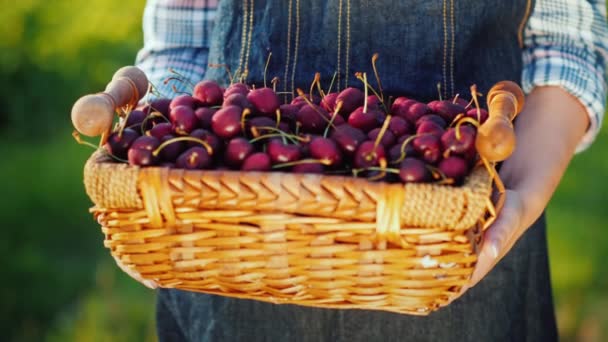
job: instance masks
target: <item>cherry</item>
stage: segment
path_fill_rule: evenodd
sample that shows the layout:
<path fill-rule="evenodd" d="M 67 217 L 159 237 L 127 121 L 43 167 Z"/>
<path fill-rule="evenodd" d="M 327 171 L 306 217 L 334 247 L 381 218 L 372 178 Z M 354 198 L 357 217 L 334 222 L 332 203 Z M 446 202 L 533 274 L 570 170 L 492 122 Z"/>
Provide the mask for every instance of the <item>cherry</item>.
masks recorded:
<path fill-rule="evenodd" d="M 298 145 L 293 145 L 285 144 L 279 139 L 272 139 L 267 146 L 267 152 L 273 164 L 292 162 L 301 158 L 301 151 Z"/>
<path fill-rule="evenodd" d="M 336 105 L 336 101 L 339 94 L 337 93 L 331 93 L 326 95 L 321 99 L 320 106 L 327 111 L 331 113 L 333 113 L 335 109 Z"/>
<path fill-rule="evenodd" d="M 212 151 L 214 151 L 214 155 L 218 153 L 221 150 L 223 142 L 212 132 L 208 130 L 204 129 L 196 129 L 190 133 L 191 137 L 199 139 L 207 143 L 211 146 Z M 200 143 L 192 141 L 188 141 L 186 146 L 192 147 L 196 146 L 200 146 Z"/>
<path fill-rule="evenodd" d="M 190 148 L 181 154 L 179 156 L 176 161 L 176 165 L 178 168 L 189 169 L 208 169 L 212 164 L 212 160 L 206 149 L 202 147 L 197 146 Z"/>
<path fill-rule="evenodd" d="M 171 123 L 163 122 L 157 124 L 150 129 L 147 133 L 147 135 L 150 135 L 156 137 L 157 139 L 161 139 L 163 137 L 172 133 L 173 131 L 173 126 Z"/>
<path fill-rule="evenodd" d="M 380 165 L 380 160 L 385 158 L 385 151 L 384 147 L 380 143 L 376 146 L 373 141 L 365 141 L 359 145 L 355 154 L 354 158 L 353 163 L 356 168 L 362 168 L 375 167 Z"/>
<path fill-rule="evenodd" d="M 441 172 L 448 178 L 453 178 L 457 184 L 465 178 L 469 171 L 467 162 L 464 158 L 453 156 L 444 159 L 440 162 L 438 167 Z"/>
<path fill-rule="evenodd" d="M 433 122 L 442 128 L 446 128 L 447 124 L 445 120 L 440 116 L 435 114 L 428 114 L 419 118 L 416 122 L 416 128 L 417 128 L 423 123 L 427 121 L 431 121 Z"/>
<path fill-rule="evenodd" d="M 171 99 L 164 98 L 160 98 L 158 99 L 152 100 L 149 105 L 151 108 L 148 110 L 143 110 L 145 114 L 149 114 L 153 111 L 156 111 L 161 113 L 161 114 L 167 118 L 169 118 L 170 108 Z"/>
<path fill-rule="evenodd" d="M 279 99 L 272 89 L 268 88 L 258 88 L 250 91 L 247 95 L 247 100 L 261 113 L 274 115 L 280 104 Z"/>
<path fill-rule="evenodd" d="M 367 102 L 368 108 L 371 108 L 380 109 L 381 105 L 381 102 L 379 97 L 375 95 L 369 95 L 367 98 Z"/>
<path fill-rule="evenodd" d="M 438 114 L 448 122 L 451 123 L 456 116 L 461 113 L 466 113 L 466 109 L 462 106 L 458 104 L 453 103 L 448 100 L 444 100 L 440 101 L 433 101 L 428 104 L 428 107 L 434 112 Z"/>
<path fill-rule="evenodd" d="M 169 105 L 169 112 L 175 108 L 175 107 L 182 106 L 190 107 L 191 109 L 195 107 L 198 101 L 191 96 L 186 94 L 182 94 L 172 99 Z"/>
<path fill-rule="evenodd" d="M 161 149 L 159 153 L 159 157 L 166 162 L 171 162 L 175 161 L 180 154 L 181 154 L 185 147 L 184 141 L 175 141 L 165 146 Z M 176 138 L 176 136 L 168 134 L 160 138 L 161 144 L 168 140 Z"/>
<path fill-rule="evenodd" d="M 108 152 L 110 154 L 118 158 L 123 159 L 127 159 L 127 152 L 129 148 L 132 144 L 140 135 L 134 129 L 126 128 L 122 131 L 122 135 L 120 132 L 114 132 L 110 134 L 107 141 L 104 145 L 104 147 Z"/>
<path fill-rule="evenodd" d="M 458 98 L 452 99 L 449 101 L 457 104 L 465 108 L 469 105 L 469 101 L 466 100 L 460 97 L 456 97 Z"/>
<path fill-rule="evenodd" d="M 148 115 L 143 111 L 138 110 L 134 110 L 129 113 L 125 123 L 125 127 L 131 128 L 138 129 L 146 117 Z"/>
<path fill-rule="evenodd" d="M 180 105 L 172 108 L 170 114 L 170 120 L 173 125 L 173 129 L 177 134 L 181 135 L 185 135 L 189 134 L 192 130 L 196 128 L 198 124 L 198 121 L 196 117 L 192 108 L 187 106 Z"/>
<path fill-rule="evenodd" d="M 340 92 L 336 99 L 336 103 L 341 102 L 343 103 L 340 112 L 343 115 L 347 115 L 352 112 L 359 107 L 364 105 L 365 95 L 360 89 L 349 87 Z"/>
<path fill-rule="evenodd" d="M 298 112 L 300 108 L 298 106 L 290 104 L 282 104 L 280 107 L 281 118 L 281 122 L 287 122 L 292 123 L 296 121 L 297 112 Z"/>
<path fill-rule="evenodd" d="M 219 110 L 213 115 L 211 125 L 213 132 L 218 136 L 223 139 L 230 139 L 237 136 L 237 135 L 241 134 L 241 115 L 242 111 L 240 107 L 234 106 L 227 106 L 229 107 L 224 107 Z"/>
<path fill-rule="evenodd" d="M 363 131 L 357 128 L 353 127 L 348 124 L 343 124 L 335 127 L 330 134 L 330 138 L 336 142 L 337 144 L 346 155 L 351 156 L 356 152 L 357 148 L 363 141 L 367 140 L 367 136 Z"/>
<path fill-rule="evenodd" d="M 357 107 L 348 117 L 348 123 L 352 126 L 360 129 L 364 131 L 364 132 L 368 132 L 377 127 L 381 126 L 385 118 L 385 114 L 376 109 L 370 109 L 369 107 L 367 113 L 364 112 L 364 107 Z"/>
<path fill-rule="evenodd" d="M 245 159 L 241 167 L 241 170 L 246 171 L 267 171 L 271 170 L 271 160 L 268 154 L 262 152 L 258 152 L 250 155 Z"/>
<path fill-rule="evenodd" d="M 241 137 L 237 137 L 230 140 L 227 145 L 224 157 L 224 160 L 227 165 L 238 170 L 242 165 L 245 159 L 255 151 L 253 145 L 246 139 Z"/>
<path fill-rule="evenodd" d="M 441 157 L 441 149 L 440 138 L 435 135 L 422 135 L 415 138 L 412 142 L 414 148 L 425 161 L 431 164 L 437 163 Z"/>
<path fill-rule="evenodd" d="M 407 118 L 407 112 L 410 106 L 417 102 L 417 101 L 404 97 L 397 97 L 394 101 L 391 107 L 391 114 L 404 118 Z"/>
<path fill-rule="evenodd" d="M 248 109 L 253 109 L 253 105 L 248 101 L 246 96 L 239 93 L 235 93 L 225 98 L 223 104 L 224 107 L 230 106 L 232 105 L 240 107 L 242 110 L 247 108 Z"/>
<path fill-rule="evenodd" d="M 470 117 L 474 119 L 479 121 L 480 124 L 483 124 L 488 118 L 488 111 L 482 108 L 479 109 L 479 119 L 478 116 L 478 111 L 476 108 L 472 108 L 467 111 L 465 115 L 466 117 Z"/>
<path fill-rule="evenodd" d="M 291 100 L 291 104 L 296 106 L 301 107 L 310 103 L 312 103 L 318 106 L 321 102 L 321 98 L 319 96 L 315 95 L 312 96 L 308 95 L 301 95 Z"/>
<path fill-rule="evenodd" d="M 389 149 L 388 154 L 389 163 L 395 163 L 401 160 L 402 158 L 402 149 L 404 149 L 404 152 L 405 156 L 407 157 L 411 157 L 416 155 L 416 153 L 411 143 L 406 144 L 404 148 L 403 148 L 402 144 L 403 142 L 402 143 L 398 143 L 394 145 Z"/>
<path fill-rule="evenodd" d="M 153 151 L 160 145 L 160 141 L 156 138 L 151 136 L 140 136 L 134 141 L 128 151 L 128 159 L 130 164 L 133 165 L 147 166 L 156 164 L 158 162 L 158 158 L 153 155 Z"/>
<path fill-rule="evenodd" d="M 309 105 L 305 105 L 301 107 L 296 116 L 296 120 L 301 126 L 303 131 L 309 133 L 322 133 L 325 129 L 327 125 L 330 118 L 329 114 L 326 110 L 319 106 L 314 104 Z"/>
<path fill-rule="evenodd" d="M 430 121 L 423 121 L 418 127 L 416 133 L 420 135 L 430 134 L 439 137 L 441 137 L 444 132 L 444 129 L 434 122 Z"/>
<path fill-rule="evenodd" d="M 414 132 L 414 128 L 412 124 L 408 121 L 398 116 L 392 116 L 388 128 L 397 138 L 406 134 L 410 134 Z"/>
<path fill-rule="evenodd" d="M 320 137 L 314 137 L 309 144 L 309 152 L 312 157 L 319 160 L 323 160 L 328 165 L 332 165 L 332 166 L 340 164 L 342 160 L 342 154 L 336 143 L 332 140 L 328 138 Z"/>
<path fill-rule="evenodd" d="M 474 149 L 476 132 L 474 128 L 470 126 L 466 125 L 461 125 L 459 128 L 459 134 L 457 134 L 456 128 L 449 128 L 441 137 L 441 142 L 444 150 L 456 153 L 464 153 L 469 150 Z"/>
<path fill-rule="evenodd" d="M 194 113 L 198 120 L 199 124 L 199 126 L 205 129 L 211 129 L 211 124 L 212 118 L 215 113 L 218 110 L 213 108 L 205 107 L 200 107 L 195 110 Z"/>
<path fill-rule="evenodd" d="M 226 98 L 233 94 L 240 94 L 245 96 L 249 93 L 250 89 L 249 88 L 246 84 L 242 83 L 235 83 L 226 88 L 223 95 L 225 99 Z"/>
<path fill-rule="evenodd" d="M 425 182 L 431 179 L 430 173 L 423 162 L 418 159 L 414 158 L 405 158 L 401 163 L 399 169 L 399 175 L 402 181 L 406 183 L 416 183 Z"/>
<path fill-rule="evenodd" d="M 406 116 L 405 118 L 412 123 L 415 123 L 418 119 L 427 114 L 430 112 L 430 109 L 426 104 L 418 102 L 414 102 L 411 106 L 410 105 L 405 115 Z"/>
<path fill-rule="evenodd" d="M 193 91 L 193 98 L 197 100 L 204 106 L 212 106 L 221 105 L 223 98 L 223 92 L 220 86 L 216 82 L 208 80 L 204 80 L 196 84 Z"/>
<path fill-rule="evenodd" d="M 262 117 L 255 117 L 247 121 L 246 127 L 248 132 L 250 132 L 252 136 L 272 134 L 277 132 L 273 129 L 267 128 L 270 127 L 274 128 L 276 125 L 276 121 L 268 117 L 260 116 Z"/>
<path fill-rule="evenodd" d="M 386 148 L 388 148 L 393 145 L 396 141 L 397 140 L 395 136 L 390 130 L 386 130 L 382 136 L 380 140 L 380 144 L 381 144 Z M 377 141 L 376 140 L 381 131 L 381 128 L 375 128 L 368 133 L 368 138 L 373 141 Z"/>

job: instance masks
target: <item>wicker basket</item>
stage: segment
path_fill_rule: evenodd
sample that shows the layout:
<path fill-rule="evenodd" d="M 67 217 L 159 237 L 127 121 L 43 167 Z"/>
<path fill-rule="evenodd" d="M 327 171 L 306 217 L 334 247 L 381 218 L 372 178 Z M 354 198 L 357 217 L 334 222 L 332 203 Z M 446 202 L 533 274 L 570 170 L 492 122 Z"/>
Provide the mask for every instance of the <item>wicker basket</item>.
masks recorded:
<path fill-rule="evenodd" d="M 279 303 L 289 303 L 317 307 L 369 309 L 423 315 L 446 305 L 458 296 L 472 274 L 482 231 L 497 214 L 491 201 L 492 179 L 486 168 L 476 167 L 463 186 L 457 187 L 426 184 L 389 184 L 350 177 L 226 171 L 190 171 L 157 167 L 141 168 L 113 162 L 97 151 L 85 165 L 84 179 L 87 193 L 96 205 L 91 209 L 101 226 L 105 237 L 104 243 L 114 256 L 144 279 L 155 281 L 160 286 Z"/>

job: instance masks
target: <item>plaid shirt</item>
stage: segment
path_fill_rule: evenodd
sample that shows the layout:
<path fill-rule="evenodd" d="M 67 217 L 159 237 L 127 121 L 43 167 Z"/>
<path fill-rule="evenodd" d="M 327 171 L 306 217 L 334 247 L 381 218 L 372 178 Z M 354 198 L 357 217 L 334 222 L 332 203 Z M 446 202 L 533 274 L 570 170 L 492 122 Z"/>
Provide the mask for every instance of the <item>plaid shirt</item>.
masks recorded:
<path fill-rule="evenodd" d="M 606 0 L 537 0 L 524 31 L 523 68 L 522 83 L 525 92 L 529 93 L 534 87 L 550 85 L 560 86 L 580 100 L 587 110 L 590 118 L 590 127 L 578 147 L 579 152 L 590 145 L 599 131 L 605 111 L 607 85 L 606 62 L 608 58 L 608 28 L 606 24 Z M 168 68 L 172 68 L 194 82 L 200 80 L 205 73 L 211 33 L 219 0 L 148 0 L 144 13 L 143 23 L 144 35 L 144 46 L 137 56 L 137 65 L 144 70 L 162 94 L 171 95 L 170 85 L 164 85 L 162 81 L 169 75 Z"/>

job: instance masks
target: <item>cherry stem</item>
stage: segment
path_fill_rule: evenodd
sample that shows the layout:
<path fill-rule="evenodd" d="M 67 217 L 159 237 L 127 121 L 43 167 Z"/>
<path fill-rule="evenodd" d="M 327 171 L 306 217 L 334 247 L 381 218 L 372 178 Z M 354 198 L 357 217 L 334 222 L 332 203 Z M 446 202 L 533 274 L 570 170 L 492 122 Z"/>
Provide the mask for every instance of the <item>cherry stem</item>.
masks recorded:
<path fill-rule="evenodd" d="M 392 162 L 393 164 L 402 162 L 406 157 L 406 151 L 405 151 L 407 144 L 408 144 L 416 138 L 425 135 L 429 135 L 427 134 L 422 134 L 418 135 L 413 135 L 404 140 L 401 146 L 400 153 L 401 151 L 400 157 L 396 160 Z"/>
<path fill-rule="evenodd" d="M 360 72 L 356 72 L 355 75 L 357 79 L 364 83 L 365 87 L 372 91 L 376 97 L 380 100 L 380 104 L 381 104 L 384 110 L 384 112 L 388 112 L 388 110 L 384 101 L 382 98 L 376 91 L 368 82 L 367 84 L 366 78 L 364 78 L 362 73 Z"/>
<path fill-rule="evenodd" d="M 271 59 L 272 53 L 273 52 L 269 52 L 265 66 L 264 71 L 263 80 L 265 89 L 267 87 L 266 78 L 267 74 L 267 70 Z"/>
<path fill-rule="evenodd" d="M 293 166 L 295 165 L 306 164 L 320 164 L 328 166 L 332 165 L 332 164 L 331 160 L 327 159 L 300 159 L 302 160 L 297 160 L 295 161 L 277 164 L 273 165 L 272 168 L 274 169 Z"/>
<path fill-rule="evenodd" d="M 338 73 L 337 71 L 335 72 L 334 73 L 328 89 L 326 93 L 328 94 L 331 93 L 331 89 L 332 89 Z"/>
<path fill-rule="evenodd" d="M 457 122 L 455 128 L 455 135 L 457 140 L 461 140 L 460 126 L 464 123 L 468 123 L 472 124 L 477 128 L 479 128 L 479 122 L 472 118 L 468 117 L 464 117 Z"/>
<path fill-rule="evenodd" d="M 381 140 L 386 132 L 390 123 L 391 117 L 391 115 L 387 115 L 387 117 L 386 117 L 379 133 L 375 140 L 374 147 L 375 149 L 380 144 Z"/>
<path fill-rule="evenodd" d="M 366 85 L 364 88 L 364 97 L 365 95 L 364 102 L 364 106 L 363 113 L 367 113 L 368 105 L 368 88 Z M 363 75 L 364 80 L 364 84 L 367 84 L 367 77 L 365 72 Z"/>
<path fill-rule="evenodd" d="M 242 113 L 241 118 L 241 126 L 242 132 L 245 132 L 246 130 L 246 124 L 245 126 L 246 117 L 250 115 L 251 114 L 251 110 L 249 108 L 245 108 Z"/>
<path fill-rule="evenodd" d="M 353 174 L 355 177 L 359 174 L 358 173 L 366 171 L 384 171 L 388 173 L 400 174 L 398 173 L 400 173 L 399 169 L 393 168 L 372 167 L 365 167 L 367 168 L 352 169 Z"/>
<path fill-rule="evenodd" d="M 158 117 L 162 117 L 166 122 L 170 122 L 171 121 L 166 118 L 159 112 L 152 112 L 151 114 L 147 115 L 144 119 L 141 124 L 141 135 L 145 135 L 146 132 L 144 131 L 146 123 L 152 118 Z"/>
<path fill-rule="evenodd" d="M 203 140 L 194 137 L 188 136 L 181 136 L 183 137 L 178 137 L 167 140 L 161 144 L 160 143 L 159 147 L 152 152 L 153 156 L 157 156 L 163 148 L 173 143 L 181 141 L 190 141 L 200 143 L 207 151 L 209 155 L 213 155 L 213 150 L 209 143 Z"/>
<path fill-rule="evenodd" d="M 343 104 L 343 101 L 339 101 L 336 105 L 336 107 L 333 114 L 324 131 L 323 136 L 325 138 L 326 138 L 329 132 L 330 127 L 333 127 L 333 122 L 334 122 L 337 115 L 339 115 L 338 113 L 340 110 Z"/>
<path fill-rule="evenodd" d="M 330 125 L 331 125 L 333 129 L 333 124 L 330 119 L 327 119 L 317 108 L 305 95 L 305 94 L 302 90 L 298 88 L 297 91 L 299 96 L 301 96 L 306 103 L 324 120 Z"/>
<path fill-rule="evenodd" d="M 107 151 L 107 150 L 101 148 L 85 140 L 83 140 L 79 133 L 77 131 L 73 131 L 72 135 L 77 142 L 79 144 L 93 148 L 95 150 L 100 150 L 107 155 L 116 160 L 124 163 L 128 163 L 128 161 L 115 156 Z"/>
<path fill-rule="evenodd" d="M 271 82 L 273 86 L 273 92 L 277 93 L 276 89 L 277 85 L 280 81 L 278 77 L 274 77 L 271 81 Z"/>
<path fill-rule="evenodd" d="M 442 83 L 437 83 L 437 89 L 439 97 L 439 101 L 442 101 L 441 85 L 441 84 Z"/>
<path fill-rule="evenodd" d="M 481 119 L 481 115 L 480 108 L 477 96 L 477 88 L 475 84 L 473 84 L 470 88 L 472 97 L 472 101 L 474 101 L 477 111 L 477 118 L 479 122 Z"/>
<path fill-rule="evenodd" d="M 384 102 L 383 90 L 381 80 L 379 76 L 379 74 L 377 70 L 376 63 L 377 59 L 379 58 L 379 54 L 378 53 L 374 53 L 374 54 L 372 57 L 372 65 L 374 72 L 378 85 L 381 96 L 381 97 L 378 98 L 382 101 L 380 102 Z"/>
<path fill-rule="evenodd" d="M 453 104 L 457 104 L 456 103 L 458 99 L 460 94 L 456 94 L 454 97 L 454 98 L 452 102 Z"/>
<path fill-rule="evenodd" d="M 309 92 L 310 99 L 312 100 L 313 96 L 313 90 L 315 85 L 320 82 L 320 73 L 318 72 L 316 72 L 314 76 L 313 82 L 311 84 Z"/>
<path fill-rule="evenodd" d="M 386 174 L 387 162 L 385 158 L 381 158 L 379 161 L 379 162 L 380 173 L 367 179 L 369 180 L 372 181 L 378 180 L 386 176 Z"/>
<path fill-rule="evenodd" d="M 276 132 L 269 134 L 259 135 L 254 138 L 250 140 L 250 143 L 254 143 L 261 140 L 276 137 L 289 138 L 294 144 L 298 144 L 300 142 L 308 142 L 310 138 L 305 138 L 290 134 L 284 132 L 275 128 L 266 126 L 262 126 L 260 127 L 252 127 L 252 129 L 256 128 L 256 132 L 259 129 L 264 129 Z"/>
<path fill-rule="evenodd" d="M 182 74 L 178 72 L 174 69 L 170 67 L 169 69 L 169 73 L 170 72 L 178 76 L 179 77 L 175 77 L 172 79 L 179 80 L 181 80 L 180 81 L 188 84 L 193 90 L 195 86 L 187 77 L 186 77 Z"/>
<path fill-rule="evenodd" d="M 445 184 L 449 185 L 454 183 L 454 179 L 450 178 L 449 178 L 439 169 L 435 167 L 429 165 L 425 165 L 425 166 L 431 173 L 435 179 L 440 181 L 438 182 L 441 184 Z"/>
<path fill-rule="evenodd" d="M 230 84 L 231 86 L 234 82 L 234 78 L 228 65 L 226 64 L 222 64 L 210 63 L 209 62 L 208 67 L 213 68 L 224 68 L 230 80 Z"/>

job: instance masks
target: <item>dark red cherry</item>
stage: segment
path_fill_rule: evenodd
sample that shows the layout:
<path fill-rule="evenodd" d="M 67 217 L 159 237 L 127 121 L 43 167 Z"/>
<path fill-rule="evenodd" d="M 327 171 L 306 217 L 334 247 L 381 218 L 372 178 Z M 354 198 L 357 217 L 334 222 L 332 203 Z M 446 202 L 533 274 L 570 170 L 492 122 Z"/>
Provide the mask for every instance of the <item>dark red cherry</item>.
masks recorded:
<path fill-rule="evenodd" d="M 279 98 L 271 88 L 259 88 L 250 91 L 247 95 L 247 99 L 260 113 L 267 114 L 274 114 L 279 107 L 280 103 Z"/>
<path fill-rule="evenodd" d="M 237 136 L 241 133 L 241 117 L 242 111 L 240 107 L 234 106 L 228 106 L 220 109 L 213 115 L 211 123 L 211 127 L 214 133 L 219 137 L 223 139 L 230 139 Z"/>
<path fill-rule="evenodd" d="M 201 147 L 192 147 L 180 154 L 176 161 L 176 167 L 186 169 L 209 169 L 212 165 L 212 159 L 205 148 Z"/>
<path fill-rule="evenodd" d="M 274 139 L 268 142 L 267 148 L 267 152 L 273 164 L 277 164 L 291 162 L 298 160 L 301 156 L 301 151 L 298 145 L 289 144 L 285 144 L 279 139 Z"/>
<path fill-rule="evenodd" d="M 271 170 L 271 160 L 268 154 L 262 152 L 258 152 L 250 155 L 244 160 L 241 170 L 246 171 L 267 171 Z"/>
<path fill-rule="evenodd" d="M 364 104 L 365 94 L 360 90 L 356 88 L 350 87 L 340 92 L 336 99 L 336 105 L 338 102 L 342 102 L 342 106 L 340 112 L 343 115 L 347 115 L 351 113 L 356 109 Z"/>
<path fill-rule="evenodd" d="M 431 177 L 430 173 L 423 162 L 418 159 L 414 158 L 405 158 L 401 163 L 399 169 L 399 175 L 402 181 L 406 183 L 417 183 L 429 181 Z"/>
<path fill-rule="evenodd" d="M 195 115 L 193 109 L 187 106 L 177 106 L 172 108 L 170 114 L 170 119 L 173 126 L 174 132 L 180 135 L 187 135 L 198 126 L 198 120 Z"/>
<path fill-rule="evenodd" d="M 118 158 L 123 159 L 127 159 L 127 152 L 130 147 L 135 140 L 140 136 L 134 129 L 126 128 L 122 131 L 122 135 L 118 132 L 114 132 L 109 136 L 107 141 L 103 147 L 112 155 Z"/>
<path fill-rule="evenodd" d="M 224 156 L 224 160 L 227 165 L 231 167 L 236 169 L 240 169 L 245 159 L 250 155 L 255 152 L 254 147 L 248 140 L 241 137 L 237 137 L 230 140 L 227 145 Z"/>
<path fill-rule="evenodd" d="M 216 82 L 208 80 L 204 80 L 196 84 L 193 91 L 193 98 L 199 101 L 201 105 L 206 106 L 214 106 L 222 104 L 223 96 L 223 92 L 220 86 Z"/>
<path fill-rule="evenodd" d="M 309 153 L 313 158 L 326 161 L 328 165 L 337 165 L 341 163 L 342 159 L 342 154 L 339 148 L 336 143 L 332 140 L 328 138 L 318 137 L 314 137 L 311 141 L 309 145 Z"/>
<path fill-rule="evenodd" d="M 353 127 L 348 124 L 337 125 L 330 135 L 331 139 L 334 140 L 341 149 L 346 155 L 351 156 L 355 153 L 357 148 L 363 141 L 367 140 L 366 134 L 362 130 Z"/>

